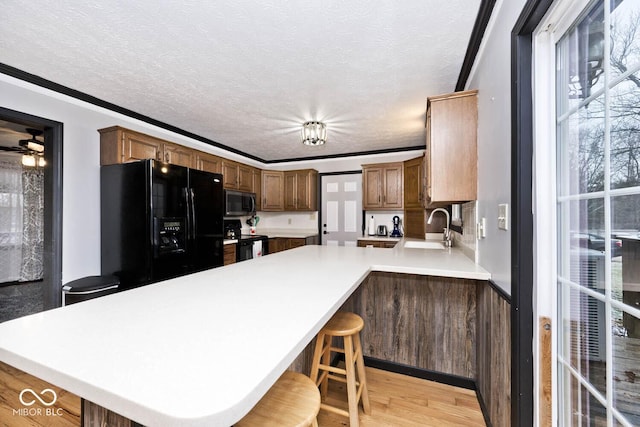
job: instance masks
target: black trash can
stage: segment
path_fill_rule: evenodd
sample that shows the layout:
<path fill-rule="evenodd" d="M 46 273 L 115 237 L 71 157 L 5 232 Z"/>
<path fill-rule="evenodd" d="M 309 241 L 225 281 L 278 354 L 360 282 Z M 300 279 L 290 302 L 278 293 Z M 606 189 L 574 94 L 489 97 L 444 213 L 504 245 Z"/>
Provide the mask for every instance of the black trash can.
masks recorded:
<path fill-rule="evenodd" d="M 68 305 L 117 292 L 120 284 L 119 278 L 115 276 L 110 275 L 108 276 L 90 276 L 71 281 L 66 284 L 62 287 L 62 306 Z"/>

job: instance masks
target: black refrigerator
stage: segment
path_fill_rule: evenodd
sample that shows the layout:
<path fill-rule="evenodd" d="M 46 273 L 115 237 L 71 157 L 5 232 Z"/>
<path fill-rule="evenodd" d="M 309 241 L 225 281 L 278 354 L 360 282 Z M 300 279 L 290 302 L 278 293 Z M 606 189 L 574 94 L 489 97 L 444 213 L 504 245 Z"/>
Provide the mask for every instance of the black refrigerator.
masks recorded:
<path fill-rule="evenodd" d="M 144 160 L 123 164 L 105 165 L 101 167 L 101 267 L 103 275 L 114 275 L 119 276 L 122 288 L 131 288 L 174 277 L 223 265 L 223 198 L 222 175 L 159 162 L 154 160 Z"/>

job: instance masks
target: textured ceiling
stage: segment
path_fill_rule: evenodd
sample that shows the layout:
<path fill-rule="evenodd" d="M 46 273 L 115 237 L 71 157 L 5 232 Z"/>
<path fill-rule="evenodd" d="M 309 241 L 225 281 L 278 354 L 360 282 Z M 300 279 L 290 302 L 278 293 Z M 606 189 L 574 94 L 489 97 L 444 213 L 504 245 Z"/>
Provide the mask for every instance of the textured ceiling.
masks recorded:
<path fill-rule="evenodd" d="M 255 1 L 241 0 L 212 2 L 187 0 L 176 1 L 84 0 L 29 1 L 3 0 L 0 29 L 0 62 L 117 105 L 267 161 L 423 146 L 426 97 L 454 90 L 481 0 L 403 0 Z M 300 125 L 310 119 L 327 123 L 327 145 L 317 147 L 303 146 L 300 141 Z"/>

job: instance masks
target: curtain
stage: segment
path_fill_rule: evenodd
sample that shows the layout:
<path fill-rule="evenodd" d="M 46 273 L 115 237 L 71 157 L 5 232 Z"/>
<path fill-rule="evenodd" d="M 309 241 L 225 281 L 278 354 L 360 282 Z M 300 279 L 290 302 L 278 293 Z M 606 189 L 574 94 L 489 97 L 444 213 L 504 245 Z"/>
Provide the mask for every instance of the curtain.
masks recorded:
<path fill-rule="evenodd" d="M 22 257 L 22 183 L 22 168 L 19 157 L 0 158 L 0 283 L 20 280 Z"/>
<path fill-rule="evenodd" d="M 43 279 L 43 258 L 44 226 L 43 222 L 44 216 L 44 171 L 40 168 L 24 168 L 22 174 L 22 257 L 20 277 L 20 281 L 31 281 Z"/>

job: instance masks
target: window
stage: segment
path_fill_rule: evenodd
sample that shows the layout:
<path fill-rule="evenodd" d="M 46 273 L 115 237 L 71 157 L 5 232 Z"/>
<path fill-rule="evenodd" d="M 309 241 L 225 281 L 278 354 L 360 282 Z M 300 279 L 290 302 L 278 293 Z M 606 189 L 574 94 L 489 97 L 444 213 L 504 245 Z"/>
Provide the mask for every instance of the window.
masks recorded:
<path fill-rule="evenodd" d="M 555 141 L 555 171 L 547 170 L 555 179 L 555 222 L 555 268 L 557 344 L 557 385 L 553 395 L 558 396 L 557 407 L 558 424 L 566 426 L 640 426 L 640 0 L 603 0 L 592 2 L 583 8 L 579 2 L 557 1 L 554 20 L 547 20 L 549 40 L 555 82 L 546 87 L 555 94 L 553 125 L 555 132 L 548 138 Z M 537 136 L 536 150 L 550 141 Z M 537 61 L 535 73 L 546 73 Z M 545 167 L 537 167 L 536 181 Z"/>
<path fill-rule="evenodd" d="M 18 281 L 20 277 L 22 258 L 22 235 L 23 227 L 22 220 L 23 216 L 22 189 L 22 168 L 20 164 L 20 157 L 12 159 L 0 159 L 0 283 Z"/>

